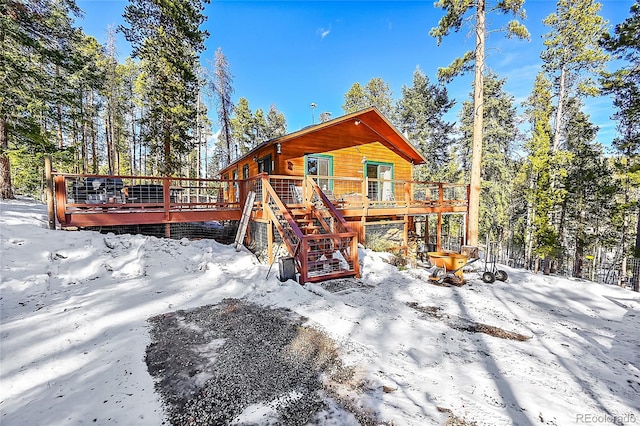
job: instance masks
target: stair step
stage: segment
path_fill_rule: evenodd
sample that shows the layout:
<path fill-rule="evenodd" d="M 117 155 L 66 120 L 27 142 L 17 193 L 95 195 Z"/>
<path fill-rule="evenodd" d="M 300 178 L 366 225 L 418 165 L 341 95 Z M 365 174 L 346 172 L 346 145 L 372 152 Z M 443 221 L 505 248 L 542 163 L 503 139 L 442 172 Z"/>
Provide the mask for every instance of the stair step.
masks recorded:
<path fill-rule="evenodd" d="M 320 228 L 319 226 L 307 225 L 302 225 L 304 226 L 299 226 L 300 230 L 304 233 L 309 234 L 315 234 L 319 233 Z"/>

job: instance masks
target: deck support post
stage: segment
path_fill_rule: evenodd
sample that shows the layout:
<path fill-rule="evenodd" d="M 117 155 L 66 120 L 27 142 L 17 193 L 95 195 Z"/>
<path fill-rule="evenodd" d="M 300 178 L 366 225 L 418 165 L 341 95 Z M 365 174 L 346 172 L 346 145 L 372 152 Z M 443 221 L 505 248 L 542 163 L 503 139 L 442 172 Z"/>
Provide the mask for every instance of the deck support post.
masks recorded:
<path fill-rule="evenodd" d="M 437 232 L 436 251 L 439 251 L 438 252 L 442 250 L 442 240 L 441 242 L 442 236 L 442 213 L 439 212 L 437 215 Z"/>
<path fill-rule="evenodd" d="M 269 264 L 273 264 L 274 260 L 274 246 L 273 248 L 274 241 L 273 228 L 273 224 L 271 220 L 269 220 L 267 224 L 267 249 Z"/>
<path fill-rule="evenodd" d="M 403 232 L 403 251 L 405 256 L 408 256 L 409 250 L 409 240 L 408 236 L 409 226 L 409 217 L 408 215 L 404 215 Z"/>
<path fill-rule="evenodd" d="M 429 214 L 425 214 L 424 235 L 424 247 L 426 251 L 430 251 L 429 248 L 430 237 L 429 222 L 430 215 Z"/>

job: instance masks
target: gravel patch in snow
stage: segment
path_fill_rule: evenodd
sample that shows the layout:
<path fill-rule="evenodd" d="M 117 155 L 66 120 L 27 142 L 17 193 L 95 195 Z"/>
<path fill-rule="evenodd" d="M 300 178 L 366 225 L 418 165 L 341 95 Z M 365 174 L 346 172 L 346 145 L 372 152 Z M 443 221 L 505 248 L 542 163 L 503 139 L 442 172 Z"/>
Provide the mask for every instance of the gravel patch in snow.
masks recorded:
<path fill-rule="evenodd" d="M 332 340 L 321 332 L 303 325 L 305 319 L 286 309 L 271 309 L 236 299 L 226 299 L 222 303 L 159 315 L 150 319 L 152 343 L 147 347 L 146 360 L 149 371 L 156 381 L 156 389 L 162 396 L 169 422 L 174 425 L 271 424 L 301 425 L 310 424 L 376 424 L 375 419 L 361 409 L 349 410 L 357 406 L 334 391 L 335 387 L 353 387 L 355 381 L 353 370 L 343 365 Z"/>

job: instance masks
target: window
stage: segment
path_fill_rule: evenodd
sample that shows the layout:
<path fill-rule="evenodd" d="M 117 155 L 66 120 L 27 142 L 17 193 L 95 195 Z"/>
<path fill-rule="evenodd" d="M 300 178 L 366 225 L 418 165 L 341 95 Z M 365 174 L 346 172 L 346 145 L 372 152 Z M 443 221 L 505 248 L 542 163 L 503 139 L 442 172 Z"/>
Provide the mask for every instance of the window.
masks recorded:
<path fill-rule="evenodd" d="M 243 166 L 242 171 L 242 177 L 243 179 L 247 179 L 249 176 L 249 165 L 247 164 Z"/>
<path fill-rule="evenodd" d="M 306 175 L 324 177 L 333 175 L 333 159 L 331 156 L 313 155 L 306 156 L 305 169 Z M 323 191 L 332 189 L 333 183 L 331 179 L 316 179 L 316 182 Z"/>
<path fill-rule="evenodd" d="M 234 201 L 239 201 L 239 184 L 237 180 L 238 178 L 238 174 L 237 169 L 236 169 L 232 171 L 232 175 L 234 192 Z"/>
<path fill-rule="evenodd" d="M 271 174 L 272 170 L 272 161 L 271 156 L 270 154 L 266 156 L 259 159 L 258 160 L 258 173 L 264 173 Z"/>
<path fill-rule="evenodd" d="M 393 185 L 393 164 L 372 162 L 367 162 L 365 166 L 365 175 L 369 178 L 368 187 L 368 196 L 371 201 L 390 201 L 394 200 Z"/>

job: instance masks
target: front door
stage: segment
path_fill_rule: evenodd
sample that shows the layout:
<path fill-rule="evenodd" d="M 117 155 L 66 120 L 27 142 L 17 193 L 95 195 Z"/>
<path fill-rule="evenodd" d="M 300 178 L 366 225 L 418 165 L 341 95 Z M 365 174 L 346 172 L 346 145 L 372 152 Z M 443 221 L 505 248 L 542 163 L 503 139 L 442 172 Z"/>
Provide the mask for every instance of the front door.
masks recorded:
<path fill-rule="evenodd" d="M 368 186 L 368 198 L 372 201 L 392 201 L 394 198 L 392 181 L 393 177 L 393 164 L 368 162 L 366 164 L 366 175 L 369 179 Z"/>

